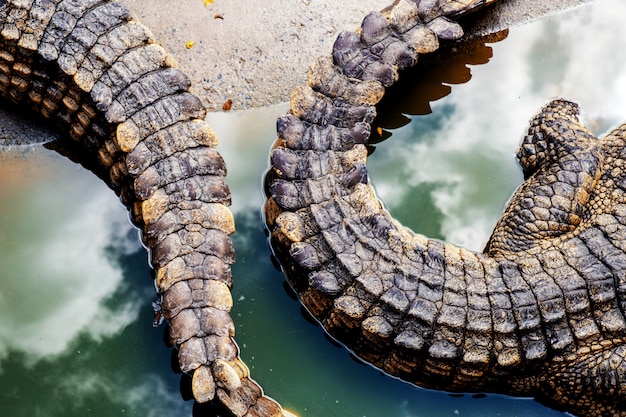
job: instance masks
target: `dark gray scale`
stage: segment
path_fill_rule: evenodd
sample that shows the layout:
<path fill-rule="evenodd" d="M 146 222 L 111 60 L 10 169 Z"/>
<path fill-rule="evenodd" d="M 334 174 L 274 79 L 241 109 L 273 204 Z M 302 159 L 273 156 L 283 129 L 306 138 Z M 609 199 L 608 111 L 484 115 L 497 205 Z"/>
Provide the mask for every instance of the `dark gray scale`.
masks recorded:
<path fill-rule="evenodd" d="M 239 349 L 230 336 L 207 335 L 203 337 L 191 337 L 179 345 L 178 356 L 179 364 L 182 372 L 192 372 L 201 366 L 208 363 L 212 363 L 219 359 L 231 361 L 239 356 Z"/>
<path fill-rule="evenodd" d="M 221 156 L 215 149 L 206 147 L 198 147 L 186 150 L 156 162 L 134 180 L 134 189 L 137 197 L 141 200 L 146 200 L 158 189 L 163 187 L 170 183 L 192 177 L 198 175 L 212 175 L 224 177 L 226 173 L 225 165 Z"/>
<path fill-rule="evenodd" d="M 378 57 L 380 62 L 377 66 L 376 70 L 368 68 L 364 72 L 363 79 L 380 81 L 383 85 L 388 86 L 390 81 L 397 77 L 397 69 L 403 69 L 415 65 L 417 61 L 417 51 L 411 48 L 399 38 L 393 29 L 398 26 L 392 26 L 385 16 L 381 13 L 377 12 L 372 12 L 367 15 L 363 21 L 361 29 L 361 39 L 364 44 L 369 47 L 369 51 Z M 400 29 L 404 32 L 409 28 L 401 27 Z M 380 73 L 374 76 L 375 71 Z"/>
<path fill-rule="evenodd" d="M 336 299 L 341 296 L 343 288 L 336 275 L 332 273 L 332 267 L 331 270 L 325 269 L 309 272 L 305 282 L 302 280 L 288 279 L 292 286 L 298 291 L 301 302 L 312 315 L 322 323 L 329 315 L 332 310 Z"/>
<path fill-rule="evenodd" d="M 167 66 L 171 58 L 161 46 L 154 44 L 147 44 L 142 46 L 128 50 L 113 62 L 102 75 L 98 78 L 90 92 L 92 98 L 99 111 L 107 111 L 114 98 L 129 85 L 146 74 Z"/>
<path fill-rule="evenodd" d="M 362 159 L 359 153 L 352 152 L 332 151 L 294 150 L 287 148 L 279 147 L 271 152 L 270 158 L 277 178 L 288 180 L 318 179 L 327 175 L 334 175 L 345 178 L 344 184 L 350 184 L 352 179 L 355 175 L 354 171 L 358 169 L 357 165 L 362 166 L 362 162 L 354 162 Z M 361 153 L 365 155 L 365 150 Z"/>
<path fill-rule="evenodd" d="M 388 233 L 392 226 L 388 222 L 386 216 L 378 214 L 368 218 L 355 220 L 356 216 L 345 220 L 345 225 L 349 232 L 355 236 L 363 246 L 376 253 L 383 258 L 398 264 L 401 258 L 397 252 L 389 248 Z"/>
<path fill-rule="evenodd" d="M 151 33 L 142 25 L 131 20 L 112 28 L 108 32 L 104 33 L 92 47 L 88 54 L 82 62 L 74 77 L 77 84 L 87 91 L 91 90 L 97 81 L 99 81 L 105 71 L 113 65 L 116 61 L 120 60 L 122 55 L 134 49 L 153 42 Z"/>
<path fill-rule="evenodd" d="M 80 2 L 56 1 L 55 12 L 46 28 L 38 49 L 39 54 L 47 61 L 57 61 L 65 44 L 80 18 L 82 17 L 90 10 L 101 4 L 108 3 L 104 0 L 88 0 Z"/>
<path fill-rule="evenodd" d="M 346 192 L 334 176 L 330 175 L 316 179 L 312 179 L 289 181 L 278 179 L 270 186 L 270 193 L 278 205 L 286 209 L 294 211 L 307 207 L 310 205 L 323 203 L 330 200 L 336 196 L 341 196 Z"/>
<path fill-rule="evenodd" d="M 308 279 L 308 286 L 312 289 L 330 298 L 334 298 L 340 294 L 344 288 L 336 277 L 324 270 L 309 272 Z"/>
<path fill-rule="evenodd" d="M 432 343 L 429 349 L 429 356 L 434 359 L 451 360 L 460 357 L 464 343 L 466 322 L 468 313 L 467 286 L 464 277 L 464 266 L 458 249 L 445 244 L 443 255 L 444 259 L 443 272 L 443 282 L 442 286 L 443 294 L 440 307 L 437 314 L 435 331 L 433 335 Z"/>
<path fill-rule="evenodd" d="M 572 320 L 570 313 L 576 312 L 578 307 L 572 304 L 574 294 L 586 294 L 586 286 L 584 282 L 575 272 L 572 268 L 567 265 L 559 251 L 553 248 L 537 254 L 537 260 L 523 266 L 522 271 L 532 285 L 538 301 L 544 323 L 544 332 L 547 344 L 552 351 L 558 352 L 571 347 L 574 341 L 574 337 L 570 324 Z"/>
<path fill-rule="evenodd" d="M 322 57 L 315 61 L 309 68 L 307 72 L 307 80 L 308 84 L 314 91 L 322 94 L 331 99 L 341 97 L 347 104 L 355 106 L 368 105 L 374 105 L 379 102 L 384 94 L 385 90 L 384 86 L 378 81 L 364 81 L 354 78 L 348 78 L 328 57 Z"/>
<path fill-rule="evenodd" d="M 86 11 L 77 21 L 60 50 L 57 61 L 61 70 L 71 76 L 76 75 L 82 66 L 87 72 L 94 71 L 97 67 L 109 66 L 112 62 L 103 62 L 99 63 L 93 62 L 95 53 L 92 49 L 102 36 L 107 36 L 110 31 L 119 26 L 130 21 L 130 12 L 119 3 L 106 2 Z M 133 47 L 146 42 L 148 38 L 146 29 L 142 27 L 143 36 L 128 46 Z M 134 39 L 130 38 L 126 41 L 130 43 Z"/>
<path fill-rule="evenodd" d="M 332 55 L 334 64 L 349 78 L 358 78 L 353 74 L 358 74 L 357 65 L 351 63 L 358 59 L 360 59 L 363 46 L 360 36 L 354 31 L 346 31 L 340 33 L 334 42 Z"/>
<path fill-rule="evenodd" d="M 188 91 L 191 84 L 187 76 L 177 69 L 173 68 L 166 68 L 160 71 L 148 74 L 131 84 L 116 97 L 105 114 L 106 120 L 111 123 L 120 123 L 130 118 L 136 113 L 144 108 L 165 97 Z"/>
<path fill-rule="evenodd" d="M 151 249 L 151 260 L 155 267 L 159 267 L 165 265 L 176 258 L 191 253 L 195 253 L 213 256 L 222 259 L 229 264 L 234 263 L 235 255 L 229 235 L 221 231 L 214 229 L 203 229 L 193 232 L 188 232 L 184 228 L 175 233 L 170 234 L 163 239 L 155 246 Z"/>
<path fill-rule="evenodd" d="M 278 137 L 285 142 L 285 146 L 291 149 L 303 150 L 306 149 L 322 151 L 331 150 L 340 151 L 344 151 L 352 149 L 356 143 L 366 144 L 370 134 L 371 126 L 366 123 L 358 123 L 356 126 L 348 128 L 340 128 L 330 125 L 322 127 L 302 121 L 293 115 L 286 115 L 281 117 L 277 121 L 277 129 Z"/>
<path fill-rule="evenodd" d="M 47 27 L 55 11 L 56 5 L 54 1 L 40 0 L 35 0 L 27 11 L 28 16 L 24 16 L 24 22 L 20 25 L 21 35 L 17 43 L 17 47 L 24 51 L 36 51 L 39 45 Z M 4 8 L 2 17 L 0 17 L 0 21 L 7 23 L 8 11 L 8 5 Z"/>
<path fill-rule="evenodd" d="M 379 266 L 385 262 L 374 261 L 368 272 L 363 272 L 354 277 L 354 266 L 347 266 L 348 262 L 354 262 L 350 257 L 338 257 L 339 263 L 334 265 L 329 265 L 327 270 L 337 277 L 344 276 L 346 280 L 353 283 L 346 288 L 342 294 L 333 300 L 331 308 L 323 312 L 320 318 L 325 328 L 334 336 L 343 341 L 349 335 L 351 342 L 351 349 L 365 359 L 382 367 L 384 359 L 389 352 L 388 348 L 392 342 L 391 335 L 394 327 L 387 320 L 394 320 L 385 310 L 385 304 L 379 302 L 379 294 L 388 301 L 388 296 L 384 296 L 384 290 L 387 286 L 386 282 L 393 280 L 392 267 L 381 266 L 377 271 L 375 266 Z"/>
<path fill-rule="evenodd" d="M 397 329 L 393 342 L 395 346 L 392 363 L 396 364 L 404 362 L 408 364 L 404 366 L 403 372 L 413 373 L 412 366 L 418 369 L 416 359 L 422 351 L 432 333 L 433 320 L 429 318 L 433 307 L 429 309 L 427 301 L 419 299 L 419 294 L 421 270 L 415 275 L 409 272 L 401 272 L 395 275 L 395 287 L 405 293 L 410 304 L 409 310 Z M 426 307 L 426 311 L 422 310 Z"/>
<path fill-rule="evenodd" d="M 614 244 L 621 249 L 623 249 L 626 247 L 626 243 L 621 239 L 622 233 L 620 232 L 624 230 L 624 225 L 626 221 L 626 204 L 620 202 L 613 207 L 611 211 L 611 216 L 615 218 L 619 224 L 614 227 L 607 228 L 607 232 L 613 235 L 612 240 Z"/>
<path fill-rule="evenodd" d="M 342 98 L 331 99 L 320 93 L 315 92 L 311 87 L 303 86 L 295 89 L 291 97 L 291 113 L 303 121 L 323 127 L 329 125 L 335 126 L 339 128 L 352 128 L 359 123 L 364 123 L 371 124 L 376 116 L 376 111 L 374 105 L 363 105 L 355 106 L 346 101 Z"/>
<path fill-rule="evenodd" d="M 216 147 L 217 141 L 214 132 L 203 120 L 193 119 L 186 121 L 177 123 L 161 129 L 139 142 L 126 157 L 126 163 L 129 174 L 134 177 L 138 176 L 150 166 L 164 158 L 168 157 L 175 153 L 198 146 L 203 146 Z"/>
<path fill-rule="evenodd" d="M 499 266 L 502 276 L 503 281 L 510 294 L 512 310 L 517 324 L 517 327 L 521 334 L 530 333 L 535 331 L 541 327 L 541 318 L 536 298 L 530 286 L 521 273 L 520 266 L 514 263 L 506 261 L 502 261 Z"/>
<path fill-rule="evenodd" d="M 183 201 L 201 201 L 207 203 L 220 203 L 227 206 L 231 204 L 231 195 L 228 186 L 223 177 L 213 174 L 205 175 L 199 174 L 191 177 L 169 183 L 162 188 L 171 203 L 177 204 Z"/>
<path fill-rule="evenodd" d="M 362 328 L 365 337 L 371 340 L 376 344 L 384 345 L 387 350 L 393 342 L 396 331 L 410 306 L 410 301 L 405 293 L 393 286 L 387 289 L 383 284 L 383 291 L 378 298 L 378 302 L 372 305 L 367 318 L 363 321 Z M 381 274 L 383 282 L 393 279 L 393 274 L 385 275 Z"/>
<path fill-rule="evenodd" d="M 392 32 L 385 17 L 380 12 L 372 12 L 363 19 L 360 36 L 363 47 L 360 55 L 353 62 L 361 59 L 361 62 L 353 66 L 359 69 L 355 72 L 349 70 L 352 63 L 347 64 L 344 68 L 344 72 L 348 70 L 346 74 L 351 77 L 361 79 L 365 81 L 370 80 L 379 82 L 386 87 L 394 83 L 398 79 L 397 66 L 403 67 L 414 65 L 417 60 L 417 54 L 407 49 L 406 51 L 401 49 L 397 51 L 389 47 L 389 45 L 397 44 L 398 40 L 392 37 Z M 401 59 L 401 62 L 394 61 L 394 59 Z"/>
<path fill-rule="evenodd" d="M 354 254 L 360 254 L 361 245 L 356 238 L 347 231 L 343 224 L 339 224 L 333 227 L 321 230 L 320 234 L 330 249 L 335 255 Z"/>
<path fill-rule="evenodd" d="M 443 257 L 443 245 L 435 241 L 428 241 L 428 248 L 421 254 L 423 267 L 418 276 L 417 291 L 416 297 L 412 300 L 406 316 L 398 331 L 394 341 L 396 345 L 419 353 L 422 349 L 429 348 L 432 344 L 438 312 L 442 306 L 443 298 L 443 276 L 445 267 Z"/>
<path fill-rule="evenodd" d="M 273 168 L 274 167 L 277 177 L 289 180 L 300 180 L 308 178 L 319 178 L 335 172 L 340 166 L 337 162 L 334 152 L 323 152 L 306 150 L 302 151 L 297 151 L 281 147 L 272 151 L 270 157 Z"/>
<path fill-rule="evenodd" d="M 607 249 L 611 246 L 600 231 L 593 229 L 587 229 L 580 233 L 575 243 L 581 242 L 583 244 L 577 244 L 575 249 L 572 247 L 571 254 L 577 257 L 568 257 L 568 262 L 580 275 L 585 280 L 592 305 L 597 306 L 612 302 L 615 298 L 615 292 L 613 275 L 609 267 L 602 262 L 596 255 L 597 252 L 602 256 L 602 251 Z"/>
<path fill-rule="evenodd" d="M 364 290 L 363 297 L 373 304 L 369 311 L 368 316 L 373 318 L 369 326 L 364 326 L 364 331 L 370 334 L 370 337 L 378 337 L 375 333 L 379 333 L 387 339 L 395 333 L 403 317 L 409 309 L 411 300 L 415 298 L 417 290 L 417 285 L 412 293 L 406 292 L 396 286 L 396 282 L 399 282 L 398 274 L 393 267 L 389 268 L 383 266 L 392 264 L 377 254 L 372 254 L 373 258 L 369 262 L 370 265 L 361 276 L 358 277 L 355 284 Z M 380 317 L 387 323 L 382 327 L 373 324 L 378 323 L 382 325 L 383 321 L 375 317 Z M 376 329 L 386 329 L 388 324 L 391 328 L 382 332 Z M 391 341 L 387 340 L 385 343 L 389 344 Z"/>
<path fill-rule="evenodd" d="M 330 249 L 323 238 L 319 236 L 313 236 L 305 242 L 294 242 L 289 249 L 290 255 L 294 262 L 301 268 L 305 270 L 316 270 L 334 257 L 331 247 Z"/>
<path fill-rule="evenodd" d="M 304 199 L 303 195 L 304 193 L 304 181 L 300 181 L 299 186 L 287 181 L 279 181 L 277 180 L 271 184 L 269 192 L 274 201 L 282 208 L 294 211 L 303 207 L 305 204 L 303 203 Z M 327 199 L 323 201 L 329 201 Z"/>
<path fill-rule="evenodd" d="M 567 263 L 571 268 L 575 276 L 579 277 L 584 284 L 584 289 L 566 292 L 566 306 L 571 313 L 569 314 L 571 327 L 575 337 L 579 343 L 588 340 L 594 340 L 599 337 L 600 331 L 594 317 L 593 308 L 593 304 L 591 300 L 592 295 L 588 288 L 588 279 L 582 271 L 586 269 L 589 261 L 597 263 L 597 259 L 591 255 L 585 245 L 577 236 L 568 240 L 568 244 L 561 249 L 563 256 Z M 602 266 L 601 269 L 606 275 L 606 268 Z"/>
<path fill-rule="evenodd" d="M 184 93 L 163 97 L 150 105 L 136 112 L 126 123 L 132 122 L 133 129 L 135 129 L 139 137 L 146 137 L 157 131 L 181 121 L 186 121 L 192 119 L 203 119 L 206 114 L 206 110 L 202 105 L 198 97 L 186 92 Z"/>
<path fill-rule="evenodd" d="M 504 281 L 502 273 L 497 262 L 484 262 L 485 272 L 485 280 L 491 308 L 493 331 L 493 341 L 494 341 L 492 354 L 494 358 L 492 369 L 492 373 L 497 373 L 508 372 L 511 368 L 518 367 L 521 363 L 520 346 L 517 334 L 518 325 L 514 313 L 510 293 Z"/>
<path fill-rule="evenodd" d="M 194 308 L 184 309 L 170 320 L 169 340 L 172 346 L 178 346 L 193 337 L 203 337 L 213 335 L 220 337 L 233 337 L 235 332 L 234 329 L 234 324 L 228 312 L 211 307 L 205 307 L 203 308 Z"/>
<path fill-rule="evenodd" d="M 626 329 L 626 322 L 620 301 L 617 294 L 618 288 L 618 280 L 626 274 L 626 257 L 623 251 L 613 245 L 601 228 L 584 230 L 580 233 L 580 237 L 596 260 L 590 267 L 598 268 L 591 276 L 584 274 L 591 300 L 594 306 L 598 324 L 606 336 L 622 334 Z M 600 267 L 607 270 L 606 279 Z"/>
<path fill-rule="evenodd" d="M 333 46 L 333 61 L 338 68 L 348 77 L 363 80 L 369 80 L 379 82 L 384 86 L 388 86 L 397 80 L 397 71 L 392 65 L 381 63 L 380 58 L 370 51 L 368 45 L 364 43 L 364 38 L 355 32 L 342 32 L 337 38 Z M 365 40 L 374 42 L 377 38 L 387 36 L 386 30 L 386 19 L 382 17 L 385 22 L 382 26 L 379 14 L 370 14 L 364 21 L 362 27 L 362 34 L 365 33 Z"/>
<path fill-rule="evenodd" d="M 401 38 L 394 36 L 390 36 L 379 43 L 371 46 L 370 50 L 379 56 L 382 63 L 388 73 L 382 76 L 370 74 L 366 71 L 364 75 L 364 80 L 371 80 L 380 82 L 384 85 L 386 79 L 396 77 L 396 71 L 404 69 L 415 65 L 418 59 L 418 51 L 412 48 Z"/>
<path fill-rule="evenodd" d="M 420 278 L 422 271 L 421 264 L 415 264 L 408 262 L 395 266 L 393 278 L 393 286 L 404 292 L 408 300 L 411 302 L 416 299 L 420 282 Z"/>
<path fill-rule="evenodd" d="M 551 351 L 552 346 L 549 342 L 549 338 L 559 334 L 560 329 L 565 329 L 567 319 L 565 307 L 565 302 L 562 289 L 555 282 L 553 278 L 546 273 L 541 263 L 536 260 L 530 260 L 521 264 L 519 270 L 523 278 L 529 285 L 538 305 L 541 318 L 541 323 L 542 331 L 532 333 L 528 336 L 522 333 L 522 345 L 524 349 L 525 358 L 530 361 L 537 360 L 546 360 Z M 561 345 L 564 340 L 558 339 L 553 343 Z"/>
<path fill-rule="evenodd" d="M 491 362 L 491 354 L 489 348 L 493 342 L 492 308 L 489 297 L 485 274 L 485 264 L 494 262 L 493 261 L 477 254 L 461 249 L 461 254 L 466 275 L 466 288 L 468 308 L 467 312 L 465 340 L 463 346 L 463 354 L 462 358 L 464 373 L 472 377 L 482 377 Z"/>

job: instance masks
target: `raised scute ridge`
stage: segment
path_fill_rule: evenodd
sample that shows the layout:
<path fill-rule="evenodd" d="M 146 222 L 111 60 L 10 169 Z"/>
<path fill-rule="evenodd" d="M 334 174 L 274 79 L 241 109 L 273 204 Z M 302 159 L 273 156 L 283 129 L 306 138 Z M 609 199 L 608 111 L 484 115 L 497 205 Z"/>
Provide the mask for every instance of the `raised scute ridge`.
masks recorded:
<path fill-rule="evenodd" d="M 561 99 L 550 102 L 533 119 L 518 154 L 527 179 L 512 198 L 483 253 L 476 253 L 412 233 L 395 221 L 382 207 L 367 179 L 366 148 L 376 104 L 387 86 L 396 81 L 398 70 L 415 63 L 419 54 L 436 51 L 440 41 L 461 37 L 461 27 L 451 20 L 490 1 L 400 0 L 381 13 L 369 13 L 358 31 L 341 33 L 333 47 L 332 60 L 318 59 L 309 68 L 308 85 L 297 88 L 291 96 L 291 112 L 278 120 L 278 137 L 271 154 L 271 167 L 266 178 L 268 200 L 264 209 L 272 247 L 300 300 L 329 333 L 364 360 L 393 375 L 421 386 L 452 391 L 484 391 L 534 397 L 541 402 L 583 416 L 625 416 L 626 330 L 626 244 L 626 174 L 623 167 L 626 124 L 599 140 L 578 122 L 578 105 Z"/>
<path fill-rule="evenodd" d="M 230 265 L 236 260 L 230 236 L 235 230 L 232 214 L 227 207 L 230 203 L 230 192 L 224 180 L 226 166 L 216 148 L 215 132 L 203 121 L 206 111 L 198 98 L 189 92 L 190 81 L 175 65 L 173 58 L 160 46 L 154 43 L 149 30 L 135 20 L 122 4 L 107 0 L 11 0 L 0 3 L 0 94 L 18 104 L 28 107 L 55 123 L 68 135 L 68 146 L 75 148 L 78 161 L 93 170 L 119 195 L 131 212 L 133 221 L 143 231 L 142 238 L 149 250 L 152 265 L 156 270 L 156 286 L 162 296 L 162 316 L 170 322 L 169 342 L 177 348 L 180 368 L 192 376 L 192 392 L 197 402 L 218 400 L 236 416 L 290 416 L 249 377 L 249 370 L 239 357 L 239 350 L 233 339 L 234 325 L 229 313 L 232 306 Z"/>

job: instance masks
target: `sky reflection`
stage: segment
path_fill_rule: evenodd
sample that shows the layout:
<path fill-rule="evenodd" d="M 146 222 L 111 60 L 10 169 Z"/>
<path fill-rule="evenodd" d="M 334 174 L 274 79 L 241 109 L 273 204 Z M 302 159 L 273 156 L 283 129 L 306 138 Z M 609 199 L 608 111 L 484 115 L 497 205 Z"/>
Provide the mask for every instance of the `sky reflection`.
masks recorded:
<path fill-rule="evenodd" d="M 138 316 L 137 300 L 129 300 L 113 309 L 104 303 L 121 285 L 123 276 L 119 266 L 111 262 L 105 251 L 115 234 L 124 233 L 127 215 L 109 189 L 96 178 L 87 177 L 70 188 L 49 180 L 60 173 L 50 170 L 41 171 L 42 177 L 30 178 L 16 188 L 14 195 L 4 193 L 3 198 L 15 212 L 25 212 L 33 215 L 20 222 L 8 222 L 4 216 L 0 227 L 3 245 L 11 244 L 11 251 L 1 251 L 0 264 L 5 265 L 0 302 L 0 359 L 13 350 L 24 352 L 29 363 L 63 353 L 80 332 L 84 332 L 95 341 L 118 333 Z M 58 199 L 58 195 L 74 203 L 70 213 Z M 134 251 L 139 249 L 136 238 L 134 244 L 125 246 Z M 81 169 L 68 164 L 60 170 Z M 128 240 L 128 236 L 117 236 L 117 241 Z M 31 164 L 37 161 L 24 161 Z"/>
<path fill-rule="evenodd" d="M 10 161 L 6 153 L 0 173 L 0 258 L 3 274 L 0 284 L 0 387 L 0 415 L 53 417 L 133 415 L 150 417 L 166 413 L 179 416 L 190 415 L 191 404 L 183 401 L 178 387 L 180 377 L 169 368 L 171 351 L 163 342 L 163 328 L 151 329 L 152 308 L 149 303 L 156 297 L 146 260 L 147 255 L 128 219 L 128 214 L 116 197 L 99 179 L 62 157 L 40 147 L 18 147 Z"/>
<path fill-rule="evenodd" d="M 522 180 L 521 172 L 514 162 L 514 155 L 532 116 L 552 98 L 563 97 L 579 102 L 583 111 L 583 119 L 590 129 L 599 134 L 626 121 L 626 72 L 620 70 L 626 66 L 626 56 L 620 53 L 620 40 L 625 39 L 622 17 L 626 11 L 626 4 L 615 0 L 597 2 L 559 16 L 512 29 L 506 41 L 492 44 L 493 56 L 488 64 L 472 67 L 471 82 L 453 86 L 451 95 L 432 104 L 433 115 L 416 117 L 422 122 L 393 132 L 392 143 L 379 145 L 377 152 L 386 154 L 385 164 L 400 172 L 402 180 L 414 188 L 422 184 L 437 184 L 430 194 L 442 217 L 441 232 L 444 239 L 475 250 L 482 250 L 506 202 L 515 188 Z M 408 225 L 420 231 L 420 220 L 414 221 L 409 209 L 401 207 L 407 199 L 407 187 L 397 187 L 398 178 L 384 175 L 385 166 L 377 163 L 375 154 L 368 165 L 378 193 L 388 209 Z M 419 130 L 429 119 L 431 128 L 426 132 Z M 478 184 L 492 184 L 481 189 Z"/>

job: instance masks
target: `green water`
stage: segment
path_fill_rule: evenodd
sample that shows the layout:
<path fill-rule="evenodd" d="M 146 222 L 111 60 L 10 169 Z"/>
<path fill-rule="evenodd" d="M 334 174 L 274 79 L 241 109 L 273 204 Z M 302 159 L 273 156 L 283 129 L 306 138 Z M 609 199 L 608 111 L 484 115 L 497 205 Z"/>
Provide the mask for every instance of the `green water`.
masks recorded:
<path fill-rule="evenodd" d="M 0 416 L 198 416 L 211 415 L 180 396 L 180 376 L 171 370 L 171 350 L 164 345 L 164 327 L 153 329 L 151 302 L 155 296 L 145 253 L 118 199 L 98 180 L 74 164 L 40 147 L 17 147 L 0 158 Z M 375 188 L 393 215 L 415 230 L 480 251 L 514 188 L 522 181 L 513 155 L 530 118 L 548 100 L 561 95 L 581 103 L 587 123 L 599 133 L 626 120 L 626 76 L 620 69 L 626 65 L 619 39 L 626 39 L 621 18 L 626 10 L 626 5 L 614 0 L 512 30 L 507 39 L 493 45 L 493 57 L 487 65 L 471 67 L 472 81 L 452 87 L 452 94 L 432 104 L 432 115 L 406 117 L 414 122 L 392 131 L 392 139 L 378 144 L 368 164 Z M 233 237 L 237 253 L 233 315 L 242 356 L 268 394 L 301 416 L 326 417 L 563 416 L 530 400 L 496 395 L 460 397 L 416 388 L 389 377 L 353 359 L 346 350 L 328 341 L 320 327 L 309 322 L 285 286 L 283 277 L 272 265 L 259 211 L 263 203 L 261 179 L 268 162 L 268 150 L 275 137 L 275 118 L 287 110 L 286 104 L 251 111 L 209 115 L 208 120 L 220 138 L 219 149 L 228 164 L 237 232 Z M 411 113 L 412 89 L 401 85 L 407 105 L 404 113 Z"/>
<path fill-rule="evenodd" d="M 168 370 L 171 352 L 163 343 L 163 329 L 152 329 L 150 325 L 154 289 L 146 261 L 146 252 L 139 244 L 136 231 L 130 228 L 125 211 L 111 191 L 95 177 L 58 155 L 39 147 L 26 147 L 12 153 L 12 161 L 4 160 L 1 168 L 0 195 L 0 264 L 3 268 L 0 289 L 0 416 L 111 416 L 115 415 L 156 416 L 163 407 L 178 415 L 190 415 L 191 405 L 182 401 L 178 392 L 179 377 Z"/>

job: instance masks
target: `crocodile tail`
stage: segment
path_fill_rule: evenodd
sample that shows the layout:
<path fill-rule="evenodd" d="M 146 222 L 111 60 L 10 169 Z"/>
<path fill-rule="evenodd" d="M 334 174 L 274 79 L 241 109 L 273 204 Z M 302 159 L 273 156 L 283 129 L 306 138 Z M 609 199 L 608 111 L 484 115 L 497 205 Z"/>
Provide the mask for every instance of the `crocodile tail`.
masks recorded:
<path fill-rule="evenodd" d="M 234 340 L 234 325 L 230 316 L 232 279 L 230 266 L 236 259 L 230 236 L 236 228 L 229 207 L 231 196 L 224 179 L 226 172 L 225 163 L 215 148 L 217 141 L 214 133 L 204 120 L 206 110 L 198 98 L 189 92 L 190 81 L 176 66 L 172 57 L 152 39 L 150 31 L 132 18 L 128 10 L 119 3 L 107 0 L 7 0 L 0 2 L 0 93 L 13 102 L 31 109 L 58 126 L 69 137 L 63 146 L 75 149 L 75 158 L 99 175 L 121 198 L 130 211 L 132 220 L 142 231 L 143 242 L 149 250 L 151 262 L 156 271 L 156 287 L 162 295 L 162 314 L 170 323 L 169 340 L 178 350 L 179 365 L 183 372 L 192 374 L 192 393 L 199 403 L 217 398 L 236 415 L 283 415 L 282 407 L 264 395 L 260 387 L 251 379 Z"/>
<path fill-rule="evenodd" d="M 319 58 L 309 68 L 307 85 L 293 90 L 290 113 L 277 120 L 278 138 L 271 153 L 271 167 L 266 177 L 266 222 L 271 234 L 272 247 L 288 279 L 311 314 L 317 318 L 328 332 L 360 357 L 389 373 L 420 385 L 451 390 L 476 390 L 490 383 L 487 375 L 508 370 L 524 359 L 517 333 L 519 329 L 507 293 L 501 293 L 503 274 L 501 265 L 491 258 L 414 234 L 401 226 L 384 210 L 369 183 L 366 166 L 367 145 L 376 104 L 398 77 L 398 71 L 415 64 L 419 55 L 436 51 L 441 40 L 459 39 L 463 33 L 461 27 L 447 16 L 458 17 L 489 2 L 482 1 L 418 2 L 400 0 L 381 13 L 373 12 L 365 18 L 359 31 L 341 33 L 333 46 L 332 58 Z M 510 276 L 519 276 L 519 272 L 506 270 Z"/>

